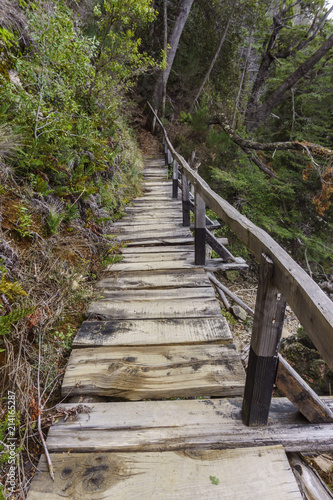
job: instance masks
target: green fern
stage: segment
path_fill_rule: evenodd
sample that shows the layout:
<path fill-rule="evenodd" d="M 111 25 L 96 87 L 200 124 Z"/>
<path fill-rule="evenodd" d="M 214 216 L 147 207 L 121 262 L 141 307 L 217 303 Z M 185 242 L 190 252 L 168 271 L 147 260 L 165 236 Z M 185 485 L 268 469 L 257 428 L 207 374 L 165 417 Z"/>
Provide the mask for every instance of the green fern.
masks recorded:
<path fill-rule="evenodd" d="M 21 319 L 30 314 L 34 312 L 34 308 L 29 307 L 31 308 L 19 308 L 11 311 L 8 315 L 2 316 L 0 318 L 0 335 L 5 335 L 9 333 L 12 325 L 17 322 Z"/>
<path fill-rule="evenodd" d="M 18 295 L 27 296 L 27 294 L 23 289 L 21 284 L 17 282 L 11 283 L 13 282 L 8 281 L 4 273 L 1 278 L 0 285 L 0 294 L 5 294 L 8 298 L 12 299 L 16 296 Z"/>

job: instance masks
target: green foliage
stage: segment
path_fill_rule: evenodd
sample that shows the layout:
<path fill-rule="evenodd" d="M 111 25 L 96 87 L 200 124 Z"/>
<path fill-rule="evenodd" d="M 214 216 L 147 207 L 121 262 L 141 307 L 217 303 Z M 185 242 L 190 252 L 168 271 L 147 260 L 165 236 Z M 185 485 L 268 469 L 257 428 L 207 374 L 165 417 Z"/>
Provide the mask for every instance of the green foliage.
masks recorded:
<path fill-rule="evenodd" d="M 80 214 L 77 206 L 76 203 L 72 204 L 67 203 L 65 213 L 63 217 L 64 222 L 68 223 L 71 221 L 76 219 L 80 217 Z"/>
<path fill-rule="evenodd" d="M 20 205 L 16 205 L 16 209 L 17 207 L 19 211 L 18 225 L 17 230 L 21 237 L 23 238 L 27 237 L 31 237 L 32 235 L 31 229 L 33 224 L 32 218 L 29 212 L 28 208 L 22 204 Z"/>
<path fill-rule="evenodd" d="M 210 476 L 210 478 L 211 484 L 216 485 L 218 485 L 220 481 L 219 480 L 218 478 L 214 476 Z"/>
<path fill-rule="evenodd" d="M 53 209 L 51 208 L 47 219 L 46 222 L 48 229 L 49 233 L 52 235 L 57 233 L 59 228 L 60 223 L 61 223 L 64 218 L 64 214 L 58 210 L 57 209 Z"/>
<path fill-rule="evenodd" d="M 28 307 L 24 307 L 26 308 L 18 308 L 13 310 L 8 314 L 4 316 L 0 316 L 0 334 L 3 335 L 9 334 L 11 329 L 12 325 L 18 322 L 18 321 L 32 313 L 33 313 L 34 309 L 35 308 Z"/>

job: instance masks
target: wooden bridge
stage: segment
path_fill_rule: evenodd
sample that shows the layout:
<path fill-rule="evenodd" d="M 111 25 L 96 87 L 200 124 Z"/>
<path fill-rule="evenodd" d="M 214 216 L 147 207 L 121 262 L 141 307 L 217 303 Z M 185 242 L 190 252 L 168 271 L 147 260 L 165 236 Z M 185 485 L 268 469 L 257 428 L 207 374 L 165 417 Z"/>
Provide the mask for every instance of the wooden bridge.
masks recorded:
<path fill-rule="evenodd" d="M 333 310 L 331 301 L 310 278 L 272 238 L 255 226 L 215 193 L 173 148 L 163 128 L 166 159 L 146 159 L 144 173 L 144 193 L 127 208 L 125 217 L 114 225 L 118 240 L 127 242 L 121 262 L 112 265 L 100 283 L 101 297 L 89 306 L 88 317 L 77 334 L 62 386 L 63 395 L 69 395 L 69 403 L 61 405 L 68 414 L 77 414 L 75 419 L 60 420 L 51 427 L 47 440 L 55 478 L 51 479 L 46 458 L 42 456 L 28 496 L 29 500 L 38 499 L 206 499 L 255 500 L 266 499 L 302 499 L 301 494 L 286 455 L 288 451 L 310 452 L 333 449 L 333 401 L 329 398 L 320 399 L 278 354 L 286 302 L 291 306 L 329 366 L 333 368 Z M 260 276 L 247 377 L 206 271 L 247 267 L 246 263 L 229 252 L 222 241 L 213 236 L 214 223 L 204 214 L 206 204 L 222 218 L 260 261 Z M 220 259 L 206 260 L 206 242 L 220 255 Z M 274 382 L 289 398 L 271 398 Z M 194 238 L 191 231 L 191 210 L 195 211 Z M 173 181 L 168 180 L 168 167 L 173 164 Z M 179 185 L 182 189 L 181 200 L 178 195 Z M 189 181 L 194 189 L 192 197 Z"/>

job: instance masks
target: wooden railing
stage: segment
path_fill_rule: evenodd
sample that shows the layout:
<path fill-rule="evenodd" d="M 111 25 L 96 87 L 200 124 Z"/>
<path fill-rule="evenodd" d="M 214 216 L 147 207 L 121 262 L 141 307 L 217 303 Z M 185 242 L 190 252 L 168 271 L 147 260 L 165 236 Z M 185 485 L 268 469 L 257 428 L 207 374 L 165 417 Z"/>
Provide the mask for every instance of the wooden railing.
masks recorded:
<path fill-rule="evenodd" d="M 208 185 L 174 148 L 161 121 L 149 104 L 162 130 L 166 164 L 173 166 L 173 198 L 178 196 L 178 175 L 181 174 L 183 213 L 183 225 L 190 226 L 190 198 L 189 181 L 194 188 L 195 224 L 194 230 L 195 242 L 195 264 L 205 265 L 206 223 L 205 207 L 209 207 L 226 223 L 239 239 L 257 259 L 260 264 L 259 281 L 243 405 L 243 415 L 246 425 L 259 425 L 267 423 L 274 382 L 289 372 L 295 384 L 300 382 L 298 377 L 278 361 L 286 303 L 290 306 L 328 366 L 333 370 L 333 303 L 312 279 L 269 234 L 257 226 L 211 189 Z M 332 421 L 333 415 L 328 409 L 324 407 L 324 416 L 321 421 Z M 312 398 L 317 399 L 312 390 L 309 388 Z M 305 399 L 299 394 L 298 399 Z M 278 377 L 276 375 L 279 364 Z"/>

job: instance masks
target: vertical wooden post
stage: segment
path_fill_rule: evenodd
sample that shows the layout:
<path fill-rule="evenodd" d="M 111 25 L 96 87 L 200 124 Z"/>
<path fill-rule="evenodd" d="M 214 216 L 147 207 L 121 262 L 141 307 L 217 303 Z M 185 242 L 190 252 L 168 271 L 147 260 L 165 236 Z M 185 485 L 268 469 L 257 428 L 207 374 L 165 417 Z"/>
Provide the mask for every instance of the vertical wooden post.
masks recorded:
<path fill-rule="evenodd" d="M 176 199 L 178 198 L 178 163 L 175 159 L 173 162 L 173 193 L 172 197 Z"/>
<path fill-rule="evenodd" d="M 199 194 L 195 191 L 195 246 L 195 264 L 200 265 L 205 265 L 206 253 L 205 243 L 206 241 L 206 232 L 205 207 L 205 203 Z"/>
<path fill-rule="evenodd" d="M 189 188 L 189 183 L 187 178 L 185 174 L 183 172 L 182 175 L 182 197 L 183 219 L 183 226 L 190 226 L 190 207 Z"/>
<path fill-rule="evenodd" d="M 166 141 L 165 142 L 164 146 L 165 160 L 165 166 L 168 166 L 168 160 L 169 154 L 168 147 Z"/>
<path fill-rule="evenodd" d="M 262 253 L 260 264 L 259 280 L 249 358 L 242 412 L 244 423 L 249 426 L 258 426 L 267 424 L 278 360 L 278 354 L 282 333 L 286 303 L 273 282 L 274 264 L 268 256 Z"/>

